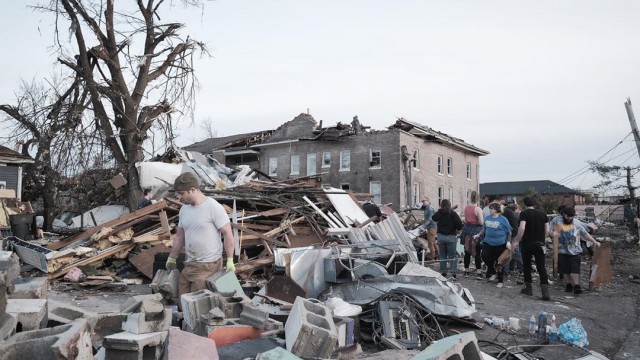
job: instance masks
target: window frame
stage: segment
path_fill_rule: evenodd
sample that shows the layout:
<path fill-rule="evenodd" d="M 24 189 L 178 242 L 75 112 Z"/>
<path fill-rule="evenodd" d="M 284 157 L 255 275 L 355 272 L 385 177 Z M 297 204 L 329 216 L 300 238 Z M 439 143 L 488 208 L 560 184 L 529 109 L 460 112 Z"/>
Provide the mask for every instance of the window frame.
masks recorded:
<path fill-rule="evenodd" d="M 441 203 L 444 198 L 444 187 L 442 186 L 438 186 L 438 205 L 439 207 Z"/>
<path fill-rule="evenodd" d="M 290 175 L 300 175 L 300 156 L 297 154 L 295 154 L 290 156 Z"/>
<path fill-rule="evenodd" d="M 369 168 L 372 169 L 380 169 L 381 167 L 381 147 L 373 147 L 369 149 L 369 160 L 370 160 L 369 164 Z M 374 152 L 377 150 L 378 155 L 374 157 Z M 372 164 L 376 161 L 373 160 L 376 159 L 377 157 L 377 165 Z"/>
<path fill-rule="evenodd" d="M 471 180 L 472 173 L 471 167 L 471 163 L 469 162 L 467 162 L 466 167 L 466 175 L 467 180 Z"/>
<path fill-rule="evenodd" d="M 267 172 L 269 176 L 277 176 L 278 158 L 276 157 L 269 157 L 268 160 L 268 167 Z M 272 165 L 275 165 L 273 168 Z"/>
<path fill-rule="evenodd" d="M 382 193 L 382 182 L 380 181 L 370 181 L 369 184 L 369 190 L 370 192 L 373 196 L 372 201 L 377 204 L 382 204 L 382 199 L 381 201 Z M 374 192 L 374 185 L 377 185 L 379 189 L 378 188 L 379 192 Z"/>
<path fill-rule="evenodd" d="M 342 172 L 346 172 L 351 170 L 350 165 L 351 161 L 351 157 L 350 156 L 351 152 L 349 149 L 345 149 L 340 151 L 340 166 L 339 171 Z M 345 161 L 345 155 L 347 156 L 349 162 Z"/>
<path fill-rule="evenodd" d="M 437 173 L 440 175 L 444 175 L 444 159 L 443 155 L 438 155 L 437 160 Z"/>
<path fill-rule="evenodd" d="M 450 157 L 448 157 L 447 160 L 447 176 L 453 177 L 453 159 Z"/>
<path fill-rule="evenodd" d="M 322 161 L 321 168 L 330 168 L 331 166 L 331 152 L 323 152 L 322 155 Z"/>
<path fill-rule="evenodd" d="M 420 183 L 418 182 L 414 182 L 413 185 L 412 189 L 413 193 L 413 204 L 411 205 L 418 205 L 421 203 L 420 190 Z"/>
<path fill-rule="evenodd" d="M 312 176 L 317 175 L 317 154 L 315 153 L 307 153 L 306 160 L 306 175 L 308 176 Z M 313 160 L 310 159 L 312 158 Z"/>

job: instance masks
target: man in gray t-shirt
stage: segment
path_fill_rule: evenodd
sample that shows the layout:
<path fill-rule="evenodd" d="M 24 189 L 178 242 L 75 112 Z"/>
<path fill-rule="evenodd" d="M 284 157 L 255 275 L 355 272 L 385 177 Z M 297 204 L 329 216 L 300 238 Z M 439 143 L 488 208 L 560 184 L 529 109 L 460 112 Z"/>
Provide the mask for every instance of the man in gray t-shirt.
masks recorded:
<path fill-rule="evenodd" d="M 200 190 L 197 178 L 191 173 L 183 173 L 174 181 L 174 188 L 177 198 L 184 203 L 179 214 L 179 222 L 173 244 L 172 250 L 166 264 L 167 270 L 176 269 L 176 259 L 184 247 L 186 255 L 185 266 L 180 275 L 179 286 L 179 294 L 194 292 L 206 288 L 206 279 L 222 268 L 222 251 L 224 238 L 224 249 L 227 256 L 226 271 L 236 271 L 233 261 L 234 249 L 234 239 L 231 229 L 229 218 L 221 204 L 203 194 Z"/>

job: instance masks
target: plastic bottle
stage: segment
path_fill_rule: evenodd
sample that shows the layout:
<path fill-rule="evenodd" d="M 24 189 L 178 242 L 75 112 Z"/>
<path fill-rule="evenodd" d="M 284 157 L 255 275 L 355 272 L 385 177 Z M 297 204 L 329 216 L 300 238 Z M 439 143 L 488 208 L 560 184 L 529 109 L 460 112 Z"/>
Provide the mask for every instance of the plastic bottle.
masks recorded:
<path fill-rule="evenodd" d="M 536 322 L 535 317 L 536 316 L 532 315 L 529 321 L 529 327 L 528 329 L 530 334 L 534 334 L 536 330 Z"/>
<path fill-rule="evenodd" d="M 555 314 L 551 316 L 550 328 L 548 334 L 550 340 L 556 340 L 557 336 L 557 332 L 556 319 Z"/>
<path fill-rule="evenodd" d="M 538 325 L 538 338 L 543 339 L 547 338 L 546 337 L 547 318 L 547 314 L 543 311 L 542 310 L 539 314 Z"/>

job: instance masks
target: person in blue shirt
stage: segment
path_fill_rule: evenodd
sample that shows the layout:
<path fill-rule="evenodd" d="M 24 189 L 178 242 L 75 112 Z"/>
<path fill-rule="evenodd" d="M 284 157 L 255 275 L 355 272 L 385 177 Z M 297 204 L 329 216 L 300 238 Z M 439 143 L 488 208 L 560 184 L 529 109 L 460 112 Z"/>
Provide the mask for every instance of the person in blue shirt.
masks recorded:
<path fill-rule="evenodd" d="M 505 249 L 507 245 L 511 240 L 511 226 L 507 218 L 501 215 L 502 209 L 499 203 L 494 202 L 489 205 L 490 216 L 484 219 L 483 229 L 475 237 L 480 238 L 484 236 L 482 243 L 482 257 L 483 261 L 487 266 L 487 271 L 486 276 L 490 282 L 498 282 L 497 287 L 503 287 L 503 274 L 502 269 L 497 269 L 497 260 Z"/>
<path fill-rule="evenodd" d="M 139 200 L 138 205 L 138 209 L 141 209 L 152 204 L 151 198 L 153 197 L 153 193 L 151 189 L 145 189 L 143 193 L 144 197 Z"/>

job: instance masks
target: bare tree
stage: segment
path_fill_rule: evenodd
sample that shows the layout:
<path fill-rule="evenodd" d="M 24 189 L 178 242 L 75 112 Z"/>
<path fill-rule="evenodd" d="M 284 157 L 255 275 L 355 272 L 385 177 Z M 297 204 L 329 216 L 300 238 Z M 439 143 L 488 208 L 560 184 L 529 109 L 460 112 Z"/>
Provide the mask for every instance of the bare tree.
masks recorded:
<path fill-rule="evenodd" d="M 203 119 L 200 125 L 200 129 L 204 132 L 203 133 L 197 141 L 200 141 L 209 139 L 216 138 L 218 137 L 218 133 L 217 129 L 214 128 L 213 121 L 211 117 L 206 117 L 208 118 Z"/>
<path fill-rule="evenodd" d="M 66 81 L 61 78 L 54 78 L 45 85 L 34 82 L 29 83 L 23 82 L 18 93 L 15 105 L 4 104 L 0 106 L 0 111 L 7 115 L 1 120 L 4 127 L 10 131 L 7 138 L 22 145 L 22 152 L 26 154 L 34 154 L 35 162 L 25 168 L 25 190 L 29 190 L 27 198 L 34 200 L 42 196 L 46 229 L 50 229 L 53 219 L 57 213 L 56 202 L 60 178 L 81 170 L 88 162 L 84 160 L 97 154 L 91 152 L 95 144 L 101 145 L 102 141 L 95 141 L 95 129 L 88 131 L 83 124 L 83 114 L 88 102 L 88 93 L 79 80 Z"/>
<path fill-rule="evenodd" d="M 141 192 L 135 164 L 144 159 L 144 143 L 155 126 L 164 132 L 165 144 L 171 145 L 174 139 L 173 134 L 172 114 L 192 114 L 194 94 L 197 84 L 193 69 L 193 54 L 197 50 L 207 53 L 204 45 L 188 37 L 181 36 L 180 31 L 185 25 L 178 23 L 162 23 L 159 9 L 172 4 L 163 0 L 141 0 L 120 2 L 117 8 L 114 0 L 52 0 L 46 5 L 40 5 L 39 9 L 55 12 L 56 18 L 56 35 L 59 29 L 68 28 L 73 42 L 70 48 L 63 46 L 61 37 L 55 36 L 60 50 L 59 61 L 75 72 L 88 91 L 91 107 L 96 126 L 103 135 L 115 161 L 128 180 L 128 206 L 134 210 Z M 199 5 L 201 1 L 191 0 L 182 0 L 185 5 Z"/>

